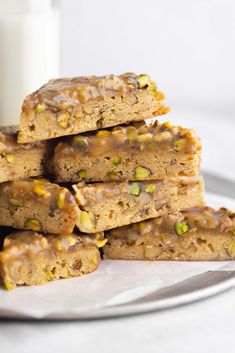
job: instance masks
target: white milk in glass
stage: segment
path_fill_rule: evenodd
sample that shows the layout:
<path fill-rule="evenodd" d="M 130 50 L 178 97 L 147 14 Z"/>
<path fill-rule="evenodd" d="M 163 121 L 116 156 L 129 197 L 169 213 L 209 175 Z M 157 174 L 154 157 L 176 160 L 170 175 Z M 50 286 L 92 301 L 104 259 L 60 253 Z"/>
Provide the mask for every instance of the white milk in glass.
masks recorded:
<path fill-rule="evenodd" d="M 26 95 L 33 92 L 49 80 L 60 76 L 60 27 L 58 2 L 51 0 L 0 0 L 0 125 L 18 124 L 21 110 L 22 101 Z"/>

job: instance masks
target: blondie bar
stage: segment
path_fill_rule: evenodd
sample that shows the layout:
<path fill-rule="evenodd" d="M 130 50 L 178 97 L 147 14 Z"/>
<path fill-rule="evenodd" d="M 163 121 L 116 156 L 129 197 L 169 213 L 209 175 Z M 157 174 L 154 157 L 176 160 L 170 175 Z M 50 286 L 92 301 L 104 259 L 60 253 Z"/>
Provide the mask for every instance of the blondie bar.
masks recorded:
<path fill-rule="evenodd" d="M 18 142 L 22 143 L 49 139 L 61 136 L 70 135 L 97 129 L 118 125 L 132 121 L 140 121 L 150 117 L 166 113 L 169 109 L 165 107 L 162 103 L 164 96 L 157 88 L 155 82 L 151 80 L 148 75 L 137 75 L 133 73 L 128 73 L 117 76 L 113 75 L 97 77 L 96 76 L 80 77 L 55 79 L 50 81 L 35 92 L 26 97 L 23 104 L 20 120 L 20 131 L 18 137 Z"/>
<path fill-rule="evenodd" d="M 193 261 L 228 260 L 235 259 L 235 214 L 224 208 L 217 210 L 207 207 L 199 207 L 180 212 L 177 214 L 168 214 L 149 220 L 119 228 L 108 231 L 106 234 L 108 241 L 103 249 L 105 259 L 143 260 L 168 260 Z"/>
<path fill-rule="evenodd" d="M 68 189 L 61 187 L 46 180 L 30 180 L 8 182 L 0 184 L 0 224 L 4 226 L 9 226 L 21 229 L 30 229 L 35 231 L 39 231 L 58 234 L 68 233 L 72 233 L 77 219 L 77 206 L 73 196 Z"/>
<path fill-rule="evenodd" d="M 156 217 L 170 209 L 175 211 L 204 205 L 204 190 L 203 179 L 197 175 L 192 177 L 180 177 L 161 180 L 132 182 L 112 182 L 92 184 L 85 185 L 81 183 L 73 186 L 75 193 L 75 198 L 79 207 L 79 212 L 76 224 L 80 231 L 87 233 L 93 233 L 122 226 L 130 223 L 134 223 L 146 219 Z"/>
<path fill-rule="evenodd" d="M 52 172 L 58 182 L 78 182 L 82 180 L 86 182 L 134 180 L 147 180 L 160 179 L 179 176 L 185 176 L 198 175 L 199 171 L 201 144 L 194 131 L 190 129 L 185 129 L 178 126 L 172 126 L 169 122 L 161 124 L 157 122 L 148 125 L 143 122 L 125 126 L 115 127 L 108 130 L 101 130 L 83 135 L 78 135 L 58 143 L 55 149 L 52 161 Z"/>
<path fill-rule="evenodd" d="M 16 126 L 9 126 L 7 127 L 0 127 L 0 182 L 22 179 L 29 177 L 36 176 L 42 176 L 45 172 L 45 163 L 50 149 L 50 145 L 48 141 L 43 141 L 25 144 L 17 144 L 17 130 L 18 130 Z"/>
<path fill-rule="evenodd" d="M 21 231 L 9 235 L 5 238 L 2 252 L 0 252 L 0 276 L 6 289 L 10 290 L 19 285 L 41 285 L 53 280 L 75 277 L 92 272 L 96 269 L 100 261 L 100 255 L 96 243 L 103 241 L 87 235 L 75 235 L 77 234 L 63 235 L 42 234 L 32 231 Z"/>

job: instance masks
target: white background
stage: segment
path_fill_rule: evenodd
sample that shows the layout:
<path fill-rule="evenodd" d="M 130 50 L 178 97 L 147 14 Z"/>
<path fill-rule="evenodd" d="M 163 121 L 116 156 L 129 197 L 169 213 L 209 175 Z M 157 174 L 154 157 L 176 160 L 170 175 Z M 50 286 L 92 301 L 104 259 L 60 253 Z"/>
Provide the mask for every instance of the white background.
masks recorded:
<path fill-rule="evenodd" d="M 165 92 L 168 104 L 172 109 L 172 113 L 164 118 L 178 124 L 195 128 L 202 139 L 204 148 L 203 155 L 203 169 L 226 176 L 235 181 L 235 159 L 233 153 L 235 147 L 235 0 L 98 0 L 62 0 L 62 74 L 66 76 L 93 74 L 121 73 L 126 71 L 147 72 L 157 81 L 159 87 Z"/>

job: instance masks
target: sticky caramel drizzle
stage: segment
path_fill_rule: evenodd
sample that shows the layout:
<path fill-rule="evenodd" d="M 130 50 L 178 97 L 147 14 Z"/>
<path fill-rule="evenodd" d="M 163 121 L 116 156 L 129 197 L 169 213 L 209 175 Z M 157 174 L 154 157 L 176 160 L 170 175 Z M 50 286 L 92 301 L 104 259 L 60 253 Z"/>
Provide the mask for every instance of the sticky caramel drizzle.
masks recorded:
<path fill-rule="evenodd" d="M 127 126 L 119 126 L 105 130 L 101 130 L 96 133 L 89 133 L 82 135 L 78 135 L 71 138 L 64 142 L 59 143 L 56 148 L 55 159 L 58 158 L 62 155 L 83 156 L 92 156 L 94 157 L 102 155 L 108 152 L 117 151 L 120 149 L 128 150 L 130 154 L 133 151 L 141 151 L 144 149 L 155 151 L 177 152 L 193 154 L 201 150 L 200 140 L 192 129 L 185 129 L 178 126 L 172 126 L 169 122 L 161 124 L 157 122 L 151 124 L 137 123 Z"/>
<path fill-rule="evenodd" d="M 208 207 L 198 207 L 173 215 L 166 215 L 131 225 L 112 230 L 107 233 L 108 236 L 112 236 L 114 238 L 120 238 L 136 240 L 139 236 L 146 235 L 151 235 L 149 236 L 157 235 L 163 238 L 186 236 L 191 233 L 202 230 L 207 231 L 213 231 L 214 233 L 218 233 L 222 232 L 235 234 L 235 213 L 233 213 L 229 210 L 225 208 L 221 208 L 218 210 Z M 187 224 L 188 226 L 187 231 L 182 235 L 177 234 L 176 224 Z"/>
<path fill-rule="evenodd" d="M 138 81 L 138 76 L 133 73 L 126 73 L 118 76 L 112 75 L 96 77 L 98 76 L 79 77 L 55 79 L 51 80 L 35 92 L 27 97 L 26 98 L 23 105 L 23 111 L 27 112 L 30 110 L 35 108 L 37 104 L 42 104 L 44 109 L 50 108 L 57 110 L 66 110 L 78 104 L 84 104 L 94 98 L 102 99 L 106 96 L 111 96 L 116 93 L 126 94 L 130 91 L 136 90 L 139 88 Z"/>
<path fill-rule="evenodd" d="M 0 261 L 4 262 L 11 261 L 16 258 L 22 255 L 28 256 L 33 261 L 33 255 L 38 253 L 42 251 L 47 251 L 49 255 L 51 252 L 73 251 L 74 246 L 99 246 L 100 242 L 104 242 L 103 233 L 99 233 L 91 235 L 79 233 L 80 234 L 71 234 L 59 235 L 45 234 L 45 235 L 32 231 L 23 231 L 10 234 L 5 238 L 3 246 L 3 250 L 0 254 Z"/>

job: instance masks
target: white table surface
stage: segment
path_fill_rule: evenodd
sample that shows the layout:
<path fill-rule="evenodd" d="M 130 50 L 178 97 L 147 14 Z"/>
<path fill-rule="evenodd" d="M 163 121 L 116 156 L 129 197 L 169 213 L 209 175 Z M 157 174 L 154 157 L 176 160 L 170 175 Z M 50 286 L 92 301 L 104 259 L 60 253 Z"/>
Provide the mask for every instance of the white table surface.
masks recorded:
<path fill-rule="evenodd" d="M 93 353 L 97 349 L 103 353 L 129 352 L 142 353 L 154 352 L 207 353 L 220 353 L 224 351 L 234 353 L 235 307 L 235 289 L 200 302 L 166 311 L 124 318 L 97 321 L 75 322 L 45 322 L 41 323 L 27 322 L 0 321 L 0 353 L 41 353 L 54 352 L 58 353 L 89 352 Z M 204 157 L 203 168 L 211 172 L 218 173 L 234 180 L 235 170 L 235 160 L 234 156 L 235 144 L 234 134 L 235 130 L 235 121 L 218 116 L 202 118 L 198 113 L 193 119 L 187 120 L 187 114 L 177 114 L 180 118 L 180 123 L 185 126 L 194 126 L 202 138 L 204 146 Z M 179 124 L 172 113 L 169 119 Z"/>

